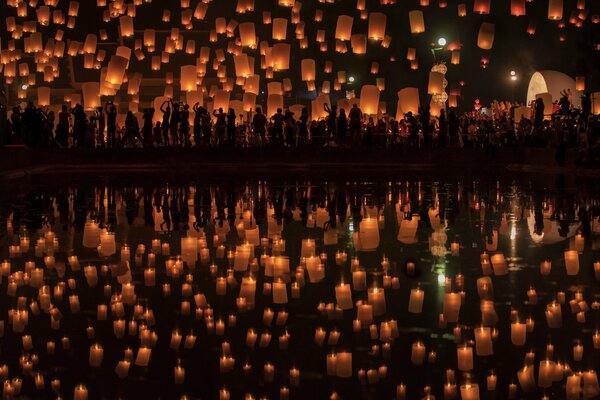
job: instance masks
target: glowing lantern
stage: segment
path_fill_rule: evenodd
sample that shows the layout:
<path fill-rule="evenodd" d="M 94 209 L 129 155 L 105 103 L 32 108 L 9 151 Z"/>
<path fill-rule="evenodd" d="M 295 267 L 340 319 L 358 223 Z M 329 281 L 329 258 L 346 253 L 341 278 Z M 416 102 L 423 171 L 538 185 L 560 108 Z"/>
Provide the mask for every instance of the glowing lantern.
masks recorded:
<path fill-rule="evenodd" d="M 337 81 L 340 83 L 346 83 L 346 76 L 345 71 L 338 71 L 337 74 Z"/>
<path fill-rule="evenodd" d="M 387 18 L 385 14 L 381 13 L 374 12 L 369 14 L 368 33 L 368 38 L 375 40 L 381 40 L 385 36 L 386 22 Z"/>
<path fill-rule="evenodd" d="M 86 82 L 82 84 L 83 99 L 84 103 L 84 108 L 90 110 L 97 108 L 101 105 L 100 100 L 100 86 L 98 82 Z"/>
<path fill-rule="evenodd" d="M 316 67 L 315 60 L 313 59 L 303 59 L 301 62 L 301 68 L 302 80 L 305 81 L 314 81 L 316 76 Z"/>
<path fill-rule="evenodd" d="M 46 26 L 49 24 L 50 20 L 50 8 L 46 6 L 42 6 L 36 10 L 37 17 L 39 25 Z"/>
<path fill-rule="evenodd" d="M 108 68 L 105 80 L 108 83 L 112 86 L 118 88 L 122 84 L 128 62 L 128 59 L 117 55 L 111 56 L 108 66 Z"/>
<path fill-rule="evenodd" d="M 258 95 L 260 88 L 259 84 L 260 82 L 260 75 L 254 75 L 247 77 L 245 81 L 244 90 L 247 93 L 252 93 L 256 95 Z"/>
<path fill-rule="evenodd" d="M 226 27 L 227 23 L 225 18 L 221 17 L 215 19 L 215 30 L 217 34 L 225 34 L 226 32 Z"/>
<path fill-rule="evenodd" d="M 196 65 L 183 65 L 180 69 L 180 86 L 182 91 L 188 92 L 197 91 L 197 84 Z"/>
<path fill-rule="evenodd" d="M 371 68 L 370 73 L 374 75 L 378 74 L 379 72 L 379 63 L 375 62 L 372 62 L 371 64 Z"/>
<path fill-rule="evenodd" d="M 326 61 L 324 67 L 324 73 L 326 74 L 330 74 L 332 72 L 333 66 L 332 62 L 330 61 Z"/>
<path fill-rule="evenodd" d="M 583 76 L 577 76 L 576 79 L 576 90 L 579 91 L 584 91 L 585 89 L 585 77 Z"/>
<path fill-rule="evenodd" d="M 489 14 L 490 12 L 490 0 L 474 0 L 473 12 L 477 14 Z"/>
<path fill-rule="evenodd" d="M 287 23 L 288 23 L 287 19 L 283 18 L 275 18 L 273 21 L 272 34 L 272 38 L 275 40 L 285 40 L 287 35 Z"/>
<path fill-rule="evenodd" d="M 153 29 L 145 29 L 143 35 L 143 45 L 147 47 L 151 48 L 155 47 L 156 40 L 155 42 L 156 31 Z"/>
<path fill-rule="evenodd" d="M 38 106 L 50 106 L 51 88 L 49 87 L 38 87 L 37 89 L 38 101 Z"/>
<path fill-rule="evenodd" d="M 442 93 L 444 90 L 443 86 L 444 76 L 445 75 L 440 72 L 431 71 L 429 74 L 428 90 L 428 94 L 438 94 Z"/>
<path fill-rule="evenodd" d="M 532 20 L 528 25 L 526 32 L 530 35 L 534 35 L 536 32 L 536 22 Z"/>
<path fill-rule="evenodd" d="M 71 1 L 69 4 L 68 12 L 68 16 L 73 17 L 77 17 L 79 13 L 79 2 L 75 1 Z"/>
<path fill-rule="evenodd" d="M 267 100 L 267 115 L 270 116 L 276 114 L 278 108 L 284 109 L 283 108 L 283 95 L 279 94 L 269 94 Z"/>
<path fill-rule="evenodd" d="M 238 56 L 234 56 L 234 62 L 236 74 L 237 77 L 246 77 L 250 75 L 250 71 L 248 55 L 246 54 L 242 54 Z"/>
<path fill-rule="evenodd" d="M 253 22 L 246 22 L 242 23 L 238 26 L 241 42 L 241 46 L 245 46 L 252 47 L 256 46 L 256 39 L 255 26 Z"/>
<path fill-rule="evenodd" d="M 193 16 L 195 19 L 202 20 L 205 18 L 206 13 L 208 9 L 208 5 L 207 4 L 203 2 L 199 2 L 195 8 Z"/>
<path fill-rule="evenodd" d="M 462 3 L 461 3 L 457 5 L 458 18 L 459 17 L 466 17 L 467 13 L 466 4 Z"/>
<path fill-rule="evenodd" d="M 264 11 L 263 14 L 263 24 L 268 25 L 272 23 L 271 11 Z"/>
<path fill-rule="evenodd" d="M 548 19 L 553 20 L 558 20 L 562 19 L 563 15 L 563 0 L 549 0 L 548 5 Z"/>
<path fill-rule="evenodd" d="M 248 93 L 248 92 L 243 94 L 243 101 L 242 99 L 243 107 L 244 111 L 248 111 L 247 112 L 251 111 L 255 108 L 257 95 L 253 93 Z"/>
<path fill-rule="evenodd" d="M 267 85 L 267 92 L 269 95 L 272 94 L 283 95 L 284 93 L 283 88 L 281 82 L 269 82 Z"/>
<path fill-rule="evenodd" d="M 352 50 L 354 54 L 366 54 L 367 46 L 367 36 L 363 34 L 355 34 L 351 36 L 351 42 Z"/>
<path fill-rule="evenodd" d="M 385 79 L 383 78 L 376 78 L 376 84 L 377 88 L 381 91 L 384 91 L 385 89 Z"/>
<path fill-rule="evenodd" d="M 409 12 L 409 19 L 411 31 L 411 33 L 416 34 L 425 32 L 425 25 L 422 11 L 420 10 L 413 10 Z"/>
<path fill-rule="evenodd" d="M 361 89 L 360 100 L 360 107 L 363 113 L 369 115 L 376 115 L 378 112 L 379 100 L 380 92 L 377 86 L 373 85 L 363 85 Z"/>
<path fill-rule="evenodd" d="M 357 0 L 356 9 L 360 11 L 364 11 L 366 8 L 366 0 Z"/>
<path fill-rule="evenodd" d="M 477 45 L 478 43 L 478 47 L 484 50 L 489 50 L 492 48 L 494 40 L 494 35 L 495 27 L 493 23 L 484 22 L 481 26 L 479 31 Z"/>
<path fill-rule="evenodd" d="M 453 51 L 451 54 L 451 64 L 456 65 L 460 64 L 460 52 L 458 51 Z"/>
<path fill-rule="evenodd" d="M 524 16 L 526 13 L 526 9 L 525 0 L 511 0 L 511 15 L 516 16 Z"/>
<path fill-rule="evenodd" d="M 134 35 L 134 25 L 133 18 L 129 16 L 123 16 L 119 18 L 121 35 L 124 37 L 129 37 Z"/>
<path fill-rule="evenodd" d="M 416 60 L 416 48 L 408 48 L 407 53 L 407 60 L 409 61 Z"/>
<path fill-rule="evenodd" d="M 335 34 L 335 38 L 339 40 L 350 40 L 352 34 L 353 18 L 349 16 L 345 15 L 338 16 Z"/>
<path fill-rule="evenodd" d="M 228 109 L 230 101 L 230 93 L 229 91 L 221 90 L 216 90 L 214 97 L 213 105 L 213 109 L 217 111 L 220 107 L 221 108 L 226 111 Z"/>
<path fill-rule="evenodd" d="M 278 43 L 273 46 L 272 50 L 273 66 L 274 70 L 278 71 L 285 70 L 289 70 L 289 61 L 290 57 L 291 45 L 287 43 Z"/>

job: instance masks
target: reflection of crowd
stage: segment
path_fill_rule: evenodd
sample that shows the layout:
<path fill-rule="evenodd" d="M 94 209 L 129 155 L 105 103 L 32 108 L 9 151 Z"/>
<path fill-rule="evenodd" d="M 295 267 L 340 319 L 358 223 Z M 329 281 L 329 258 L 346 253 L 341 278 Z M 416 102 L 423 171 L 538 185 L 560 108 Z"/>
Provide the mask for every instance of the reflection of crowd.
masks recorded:
<path fill-rule="evenodd" d="M 537 99 L 531 106 L 531 115 L 514 116 L 515 107 L 508 104 L 494 102 L 488 112 L 459 113 L 454 107 L 433 116 L 429 107 L 422 107 L 416 116 L 410 111 L 399 120 L 386 116 L 366 116 L 355 103 L 349 110 L 324 104 L 325 119 L 312 120 L 306 107 L 296 116 L 292 111 L 279 109 L 272 115 L 266 115 L 259 106 L 251 113 L 237 115 L 233 108 L 210 111 L 196 103 L 192 106 L 168 100 L 157 109 L 151 108 L 144 109 L 139 120 L 135 113 L 128 111 L 123 122 L 118 121 L 116 105 L 111 102 L 88 113 L 78 104 L 70 111 L 64 105 L 58 115 L 29 103 L 25 108 L 14 107 L 9 120 L 9 143 L 26 145 L 30 147 L 97 147 L 120 148 L 143 147 L 222 147 L 273 146 L 297 147 L 312 145 L 362 146 L 461 147 L 493 148 L 501 146 L 518 146 L 541 147 L 565 143 L 571 146 L 577 146 L 589 154 L 594 152 L 600 135 L 598 117 L 591 114 L 591 103 L 589 95 L 583 96 L 581 109 L 573 113 L 568 93 L 553 105 L 552 116 L 544 115 L 545 106 L 542 99 Z M 154 115 L 158 112 L 162 113 L 159 118 Z"/>

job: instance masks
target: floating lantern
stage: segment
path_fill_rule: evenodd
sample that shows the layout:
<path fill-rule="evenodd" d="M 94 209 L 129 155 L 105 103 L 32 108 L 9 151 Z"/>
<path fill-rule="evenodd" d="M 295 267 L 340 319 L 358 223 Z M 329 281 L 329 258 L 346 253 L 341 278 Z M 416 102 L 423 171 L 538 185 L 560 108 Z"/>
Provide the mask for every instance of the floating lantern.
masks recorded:
<path fill-rule="evenodd" d="M 411 112 L 415 115 L 417 114 L 420 106 L 419 93 L 418 88 L 414 87 L 411 87 L 402 89 L 397 93 L 398 97 L 398 103 L 397 108 L 396 119 L 399 120 L 403 119 L 405 113 Z M 416 225 L 413 233 L 412 229 L 410 235 L 412 238 L 416 233 Z M 403 233 L 402 228 L 407 221 L 403 221 L 401 228 L 401 233 Z M 415 217 L 413 221 L 417 221 Z"/>
<path fill-rule="evenodd" d="M 478 47 L 484 50 L 488 50 L 492 49 L 494 38 L 495 24 L 485 22 L 481 24 L 479 32 L 477 41 Z"/>
<path fill-rule="evenodd" d="M 343 15 L 338 16 L 335 34 L 335 38 L 343 41 L 350 40 L 352 33 L 353 19 L 351 16 Z"/>
<path fill-rule="evenodd" d="M 316 69 L 315 60 L 313 59 L 303 59 L 301 62 L 301 70 L 302 80 L 305 81 L 314 81 L 316 78 Z"/>
<path fill-rule="evenodd" d="M 256 42 L 255 24 L 252 22 L 247 22 L 239 24 L 238 29 L 240 34 L 241 46 L 248 47 L 255 47 L 257 43 Z"/>
<path fill-rule="evenodd" d="M 526 15 L 526 5 L 525 0 L 511 0 L 511 6 L 510 4 L 511 10 L 511 15 L 514 16 L 522 16 Z"/>
<path fill-rule="evenodd" d="M 382 40 L 385 35 L 386 22 L 387 18 L 384 13 L 373 12 L 369 14 L 368 33 L 368 38 L 375 40 Z"/>
<path fill-rule="evenodd" d="M 351 36 L 351 42 L 352 50 L 354 54 L 366 54 L 367 46 L 367 36 L 363 34 L 355 34 Z"/>
<path fill-rule="evenodd" d="M 429 74 L 428 94 L 438 94 L 444 92 L 444 74 L 440 72 L 431 71 Z"/>
<path fill-rule="evenodd" d="M 360 100 L 360 107 L 363 113 L 369 115 L 377 115 L 379 102 L 380 90 L 374 85 L 363 85 L 361 89 Z M 376 239 L 377 243 L 376 248 L 379 241 L 379 235 L 377 221 L 376 219 L 368 219 L 361 221 L 361 227 L 364 222 L 366 228 L 369 233 L 364 237 L 367 239 L 368 249 L 374 249 L 372 246 Z M 362 241 L 361 239 L 361 244 L 365 244 Z"/>
<path fill-rule="evenodd" d="M 563 4 L 563 0 L 549 0 L 548 5 L 548 19 L 553 20 L 561 20 L 563 17 L 563 11 L 564 7 Z"/>
<path fill-rule="evenodd" d="M 489 14 L 490 12 L 490 6 L 491 0 L 475 0 L 474 3 L 473 9 L 473 13 L 480 14 Z"/>
<path fill-rule="evenodd" d="M 422 11 L 420 10 L 413 10 L 409 12 L 409 21 L 410 25 L 411 33 L 416 34 L 425 32 L 425 25 Z"/>
<path fill-rule="evenodd" d="M 272 38 L 275 40 L 285 40 L 287 35 L 287 23 L 288 23 L 287 19 L 283 18 L 274 18 L 273 21 L 272 34 Z"/>

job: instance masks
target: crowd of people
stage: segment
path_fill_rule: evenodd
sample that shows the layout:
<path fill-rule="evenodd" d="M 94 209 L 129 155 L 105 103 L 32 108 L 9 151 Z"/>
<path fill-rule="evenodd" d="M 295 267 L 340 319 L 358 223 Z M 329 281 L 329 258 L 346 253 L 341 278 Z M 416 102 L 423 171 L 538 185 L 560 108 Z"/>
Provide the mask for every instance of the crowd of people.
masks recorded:
<path fill-rule="evenodd" d="M 365 115 L 356 103 L 348 110 L 325 104 L 324 109 L 326 117 L 320 120 L 312 120 L 306 107 L 298 114 L 280 109 L 273 115 L 267 115 L 259 106 L 251 113 L 239 115 L 232 109 L 226 111 L 220 108 L 211 112 L 197 103 L 192 106 L 170 100 L 164 102 L 158 109 L 144 108 L 139 120 L 135 113 L 128 111 L 123 122 L 118 116 L 117 106 L 111 101 L 89 113 L 79 104 L 70 110 L 64 104 L 56 116 L 54 111 L 37 107 L 31 101 L 26 107 L 14 106 L 8 120 L 8 144 L 25 144 L 29 147 L 87 148 L 222 147 L 277 146 L 298 147 L 311 145 L 332 146 L 357 146 L 470 147 L 491 148 L 503 146 L 530 146 L 541 147 L 564 144 L 593 150 L 600 138 L 599 119 L 591 113 L 590 95 L 583 96 L 581 109 L 574 110 L 566 94 L 554 106 L 551 118 L 544 114 L 545 106 L 541 98 L 531 104 L 531 115 L 514 118 L 515 104 L 494 102 L 487 112 L 475 111 L 460 114 L 453 106 L 446 112 L 443 108 L 435 118 L 428 107 L 421 107 L 417 115 L 408 112 L 399 120 L 386 116 Z M 162 114 L 155 118 L 157 112 Z"/>

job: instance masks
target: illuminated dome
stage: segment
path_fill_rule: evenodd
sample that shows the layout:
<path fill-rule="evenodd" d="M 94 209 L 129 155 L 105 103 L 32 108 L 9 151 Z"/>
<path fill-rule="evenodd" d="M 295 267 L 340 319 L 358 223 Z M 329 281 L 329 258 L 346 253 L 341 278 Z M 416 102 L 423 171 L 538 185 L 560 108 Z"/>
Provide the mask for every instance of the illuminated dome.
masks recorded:
<path fill-rule="evenodd" d="M 582 93 L 576 90 L 575 80 L 569 76 L 561 72 L 548 70 L 543 71 L 538 71 L 533 74 L 529 82 L 527 97 L 527 102 L 528 104 L 535 99 L 537 94 L 548 93 L 552 96 L 552 101 L 560 100 L 560 92 L 564 90 L 570 89 L 573 95 L 571 100 L 576 107 L 580 107 Z"/>

